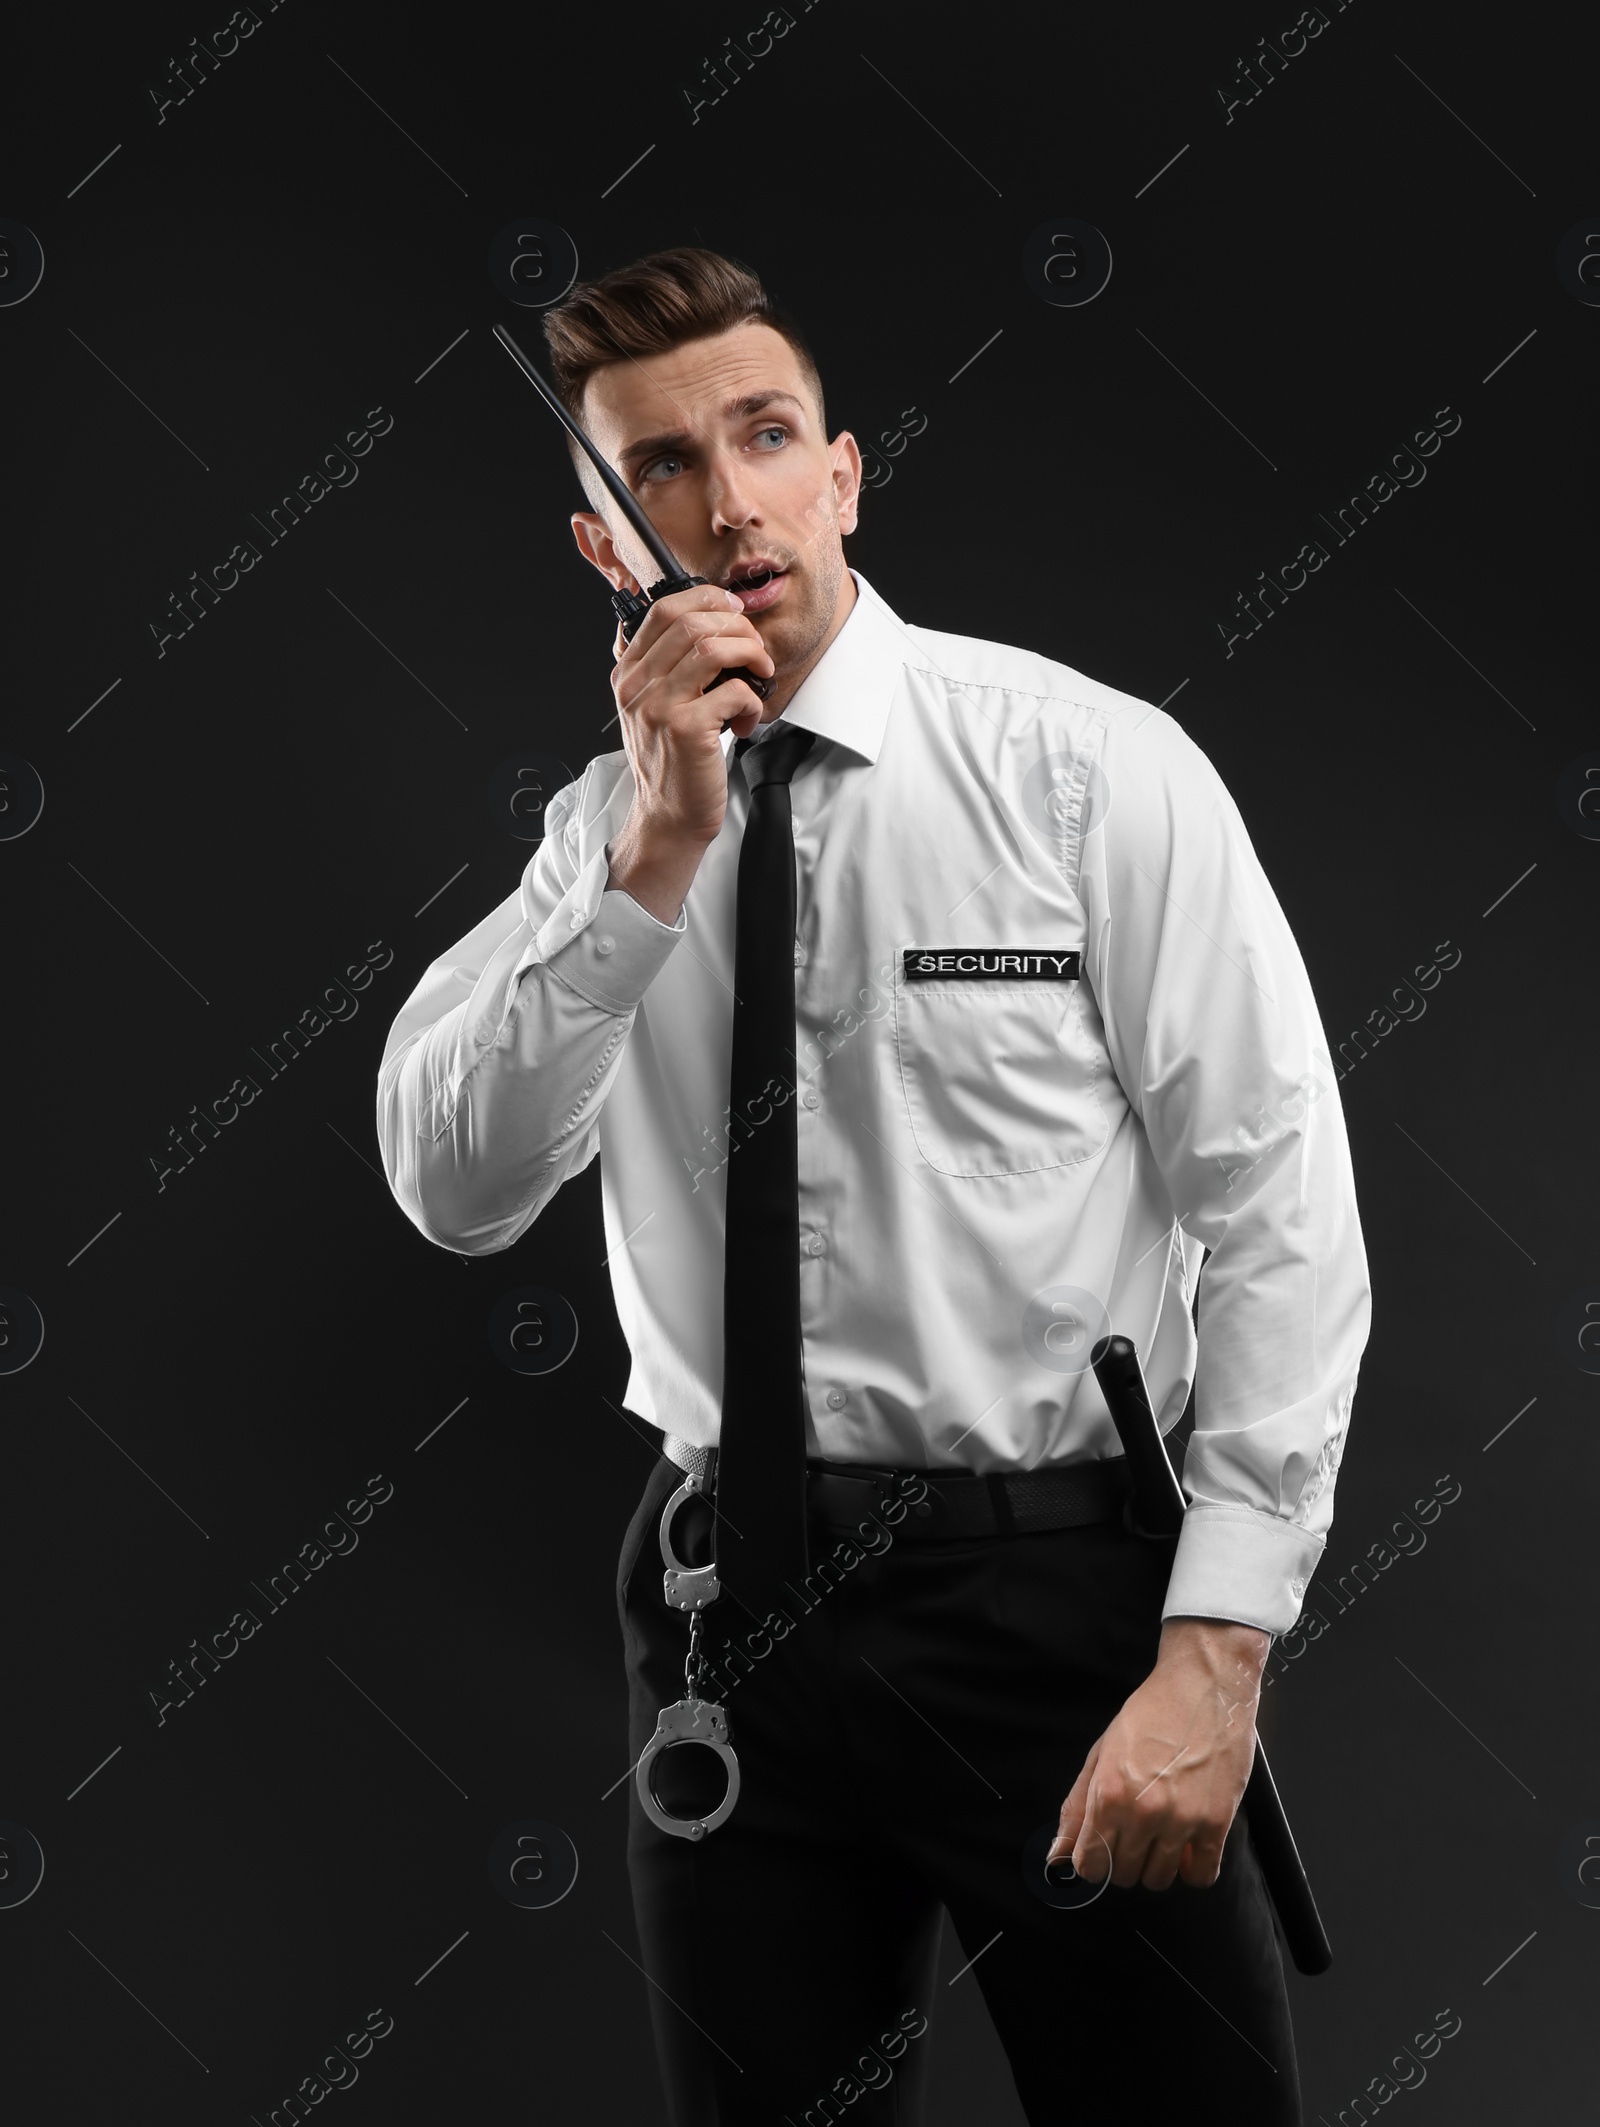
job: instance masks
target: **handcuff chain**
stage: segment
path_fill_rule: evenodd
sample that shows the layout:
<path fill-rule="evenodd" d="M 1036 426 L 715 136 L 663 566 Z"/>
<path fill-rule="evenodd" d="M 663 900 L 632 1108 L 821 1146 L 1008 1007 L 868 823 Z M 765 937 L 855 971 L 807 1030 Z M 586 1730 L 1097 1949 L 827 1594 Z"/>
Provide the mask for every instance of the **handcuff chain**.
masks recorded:
<path fill-rule="evenodd" d="M 706 1661 L 702 1645 L 703 1613 L 697 1608 L 690 1612 L 690 1633 L 685 1668 L 686 1696 L 692 1701 L 701 1701 L 706 1672 Z M 714 1463 L 702 1474 L 699 1488 L 712 1506 L 715 1519 L 715 1484 Z"/>
<path fill-rule="evenodd" d="M 701 1647 L 702 1615 L 698 1609 L 690 1613 L 690 1634 L 685 1666 L 685 1691 L 687 1699 L 699 1701 L 705 1673 L 705 1658 Z"/>

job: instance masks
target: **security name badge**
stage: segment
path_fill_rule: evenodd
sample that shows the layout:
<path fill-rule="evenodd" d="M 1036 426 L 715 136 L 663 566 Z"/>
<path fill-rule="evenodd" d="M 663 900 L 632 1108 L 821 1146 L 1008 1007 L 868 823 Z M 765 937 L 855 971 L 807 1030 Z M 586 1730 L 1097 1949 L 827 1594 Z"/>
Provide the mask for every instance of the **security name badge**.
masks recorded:
<path fill-rule="evenodd" d="M 907 947 L 902 949 L 902 970 L 905 981 L 932 980 L 1012 981 L 1023 980 L 1068 982 L 1080 979 L 1080 950 L 1075 948 L 1026 946 L 1020 947 L 966 945 L 945 947 Z"/>

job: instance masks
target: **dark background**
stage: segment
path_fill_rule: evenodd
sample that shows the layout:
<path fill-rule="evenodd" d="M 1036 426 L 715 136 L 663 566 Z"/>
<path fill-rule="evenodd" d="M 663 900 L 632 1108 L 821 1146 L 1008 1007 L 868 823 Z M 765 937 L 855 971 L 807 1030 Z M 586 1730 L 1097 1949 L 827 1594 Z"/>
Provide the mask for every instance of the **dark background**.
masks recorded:
<path fill-rule="evenodd" d="M 1600 1814 L 1591 1572 L 1598 1380 L 1576 1326 L 1600 1287 L 1594 1220 L 1595 834 L 1561 772 L 1594 764 L 1595 310 L 1558 278 L 1557 242 L 1600 206 L 1592 155 L 1596 35 L 1579 10 L 1350 5 L 1230 124 L 1216 92 L 1295 12 L 1254 6 L 959 15 L 821 0 L 695 125 L 683 91 L 760 9 L 383 10 L 261 1 L 261 27 L 159 125 L 149 91 L 226 11 L 182 6 L 59 15 L 51 35 L 14 41 L 1 211 L 44 245 L 43 283 L 0 319 L 7 401 L 9 748 L 44 780 L 43 817 L 0 850 L 11 906 L 7 1282 L 43 1312 L 42 1352 L 5 1382 L 6 1717 L 0 1791 L 14 1887 L 36 1838 L 44 1881 L 0 1914 L 10 2084 L 35 2120 L 259 2121 L 379 2006 L 395 2023 L 334 2109 L 386 2120 L 662 2121 L 623 1857 L 627 1740 L 612 1575 L 654 1437 L 617 1409 L 627 1371 L 604 1268 L 597 1162 L 504 1257 L 469 1262 L 423 1242 L 378 1171 L 374 1080 L 389 1024 L 427 964 L 511 892 L 532 852 L 490 807 L 494 769 L 531 750 L 580 768 L 612 746 L 608 605 L 566 529 L 580 498 L 553 422 L 489 334 L 501 317 L 542 357 L 537 313 L 502 301 L 484 265 L 495 232 L 529 215 L 569 230 L 586 277 L 671 242 L 704 241 L 751 262 L 812 335 L 834 425 L 869 441 L 924 412 L 846 552 L 907 621 L 1029 646 L 1154 702 L 1167 702 L 1230 785 L 1297 934 L 1335 1045 L 1446 941 L 1461 963 L 1343 1082 L 1376 1304 L 1328 1551 L 1308 1601 L 1328 1625 L 1265 1693 L 1263 1724 L 1337 1952 L 1328 1977 L 1292 1981 L 1308 2117 L 1332 2117 L 1445 2009 L 1463 2019 L 1412 2105 L 1455 2123 L 1576 2115 L 1593 2074 Z M 360 1537 L 162 1724 L 151 1692 L 371 1476 L 394 1484 Z M 1216 625 L 1445 406 L 1463 423 L 1405 489 L 1230 659 Z M 394 958 L 308 1054 L 162 1189 L 151 1156 L 369 946 Z M 938 1989 L 933 2122 L 1021 2119 L 972 1974 Z M 555 1287 L 581 1325 L 571 1362 L 530 1382 L 493 1356 L 485 1324 L 502 1293 Z M 1054 308 L 1023 279 L 1023 242 L 1056 215 L 1101 228 L 1115 268 L 1097 301 Z M 490 1884 L 490 1842 L 523 1818 L 560 1826 L 582 1865 L 559 1905 L 520 1911 Z M 267 549 L 249 522 L 380 406 L 395 424 L 291 539 Z M 1462 1487 L 1416 1552 L 1341 1611 L 1335 1579 L 1441 1478 Z M 150 622 L 246 535 L 263 560 L 162 658 Z M 1062 2003 L 1062 2070 L 1093 2040 Z"/>

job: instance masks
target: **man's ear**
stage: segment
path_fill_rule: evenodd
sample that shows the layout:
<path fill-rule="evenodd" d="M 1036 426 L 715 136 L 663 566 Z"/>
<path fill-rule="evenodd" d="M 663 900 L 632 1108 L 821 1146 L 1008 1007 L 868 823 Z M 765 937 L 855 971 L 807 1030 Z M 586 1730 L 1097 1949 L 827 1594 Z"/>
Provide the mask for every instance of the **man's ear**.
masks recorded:
<path fill-rule="evenodd" d="M 855 439 L 849 431 L 841 431 L 832 444 L 833 460 L 832 477 L 838 511 L 841 536 L 856 531 L 858 519 L 858 507 L 862 484 L 862 458 Z"/>
<path fill-rule="evenodd" d="M 581 553 L 614 587 L 639 594 L 643 588 L 633 574 L 621 561 L 610 531 L 602 517 L 594 512 L 575 512 L 570 521 L 576 543 Z"/>

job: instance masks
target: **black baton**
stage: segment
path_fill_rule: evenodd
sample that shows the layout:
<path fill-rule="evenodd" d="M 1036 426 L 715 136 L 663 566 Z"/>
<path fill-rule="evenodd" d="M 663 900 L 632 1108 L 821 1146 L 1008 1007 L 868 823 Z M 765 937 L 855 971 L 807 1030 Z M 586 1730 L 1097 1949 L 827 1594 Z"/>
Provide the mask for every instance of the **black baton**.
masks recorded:
<path fill-rule="evenodd" d="M 1151 1536 L 1177 1537 L 1187 1505 L 1151 1405 L 1134 1342 L 1123 1335 L 1101 1337 L 1091 1350 L 1091 1364 L 1119 1436 L 1132 1480 L 1133 1509 L 1142 1532 Z M 1293 1963 L 1302 1974 L 1324 1973 L 1333 1961 L 1330 1945 L 1259 1737 L 1243 1799 L 1251 1839 Z"/>

